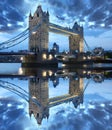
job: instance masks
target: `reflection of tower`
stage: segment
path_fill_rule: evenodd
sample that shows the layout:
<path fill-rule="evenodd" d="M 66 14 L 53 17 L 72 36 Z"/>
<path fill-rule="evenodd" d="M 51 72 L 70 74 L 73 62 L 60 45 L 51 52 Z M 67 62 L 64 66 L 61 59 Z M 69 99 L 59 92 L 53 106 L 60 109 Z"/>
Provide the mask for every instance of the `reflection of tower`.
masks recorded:
<path fill-rule="evenodd" d="M 40 124 L 41 124 L 43 118 L 48 118 L 49 116 L 48 101 L 48 81 L 44 79 L 34 78 L 33 79 L 29 79 L 29 92 L 33 99 L 36 99 L 40 104 L 40 106 L 35 104 L 35 102 L 34 104 L 30 98 L 29 105 L 29 111 L 31 117 L 31 114 L 34 114 L 35 117 L 39 125 Z"/>
<path fill-rule="evenodd" d="M 47 11 L 48 12 L 43 12 L 43 11 L 40 5 L 39 5 L 33 16 L 32 16 L 30 12 L 29 19 L 29 29 L 32 30 L 33 28 L 34 32 L 33 30 L 32 35 L 29 36 L 29 50 L 37 53 L 39 52 L 46 51 L 44 50 L 48 51 L 48 34 L 49 36 L 48 30 L 49 16 L 49 12 Z M 37 29 L 36 25 L 37 27 L 38 25 L 39 25 L 38 31 Z"/>
<path fill-rule="evenodd" d="M 73 101 L 72 101 L 75 107 L 76 107 L 81 103 L 83 103 L 83 78 L 80 78 L 74 79 L 73 75 L 71 78 L 70 76 L 69 83 L 69 93 L 71 96 L 74 95 L 80 95 L 78 97 L 73 99 Z"/>

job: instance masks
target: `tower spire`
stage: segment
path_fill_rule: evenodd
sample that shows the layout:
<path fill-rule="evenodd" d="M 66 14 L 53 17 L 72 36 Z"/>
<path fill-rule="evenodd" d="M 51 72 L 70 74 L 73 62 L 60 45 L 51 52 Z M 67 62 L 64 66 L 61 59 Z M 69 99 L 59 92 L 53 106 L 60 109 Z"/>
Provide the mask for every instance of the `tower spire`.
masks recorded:
<path fill-rule="evenodd" d="M 32 17 L 31 10 L 30 11 L 29 17 Z"/>

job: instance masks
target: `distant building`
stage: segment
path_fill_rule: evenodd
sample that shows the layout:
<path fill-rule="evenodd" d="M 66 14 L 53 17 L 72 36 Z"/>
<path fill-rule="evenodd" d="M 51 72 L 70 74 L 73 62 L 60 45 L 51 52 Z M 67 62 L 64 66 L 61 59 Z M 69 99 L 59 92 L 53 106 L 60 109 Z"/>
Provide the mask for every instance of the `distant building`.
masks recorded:
<path fill-rule="evenodd" d="M 59 45 L 58 45 L 54 42 L 52 49 L 50 51 L 54 53 L 55 54 L 59 53 Z"/>

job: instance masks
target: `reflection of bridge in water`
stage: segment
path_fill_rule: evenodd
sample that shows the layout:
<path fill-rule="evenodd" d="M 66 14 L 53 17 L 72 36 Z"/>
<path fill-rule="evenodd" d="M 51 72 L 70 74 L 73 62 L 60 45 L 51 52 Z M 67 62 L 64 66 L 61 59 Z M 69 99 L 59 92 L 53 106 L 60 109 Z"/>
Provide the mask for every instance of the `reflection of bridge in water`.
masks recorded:
<path fill-rule="evenodd" d="M 43 70 L 41 75 L 41 71 L 40 71 L 38 76 L 37 76 L 33 78 L 29 79 L 29 93 L 23 88 L 20 87 L 11 83 L 3 81 L 0 81 L 0 85 L 1 87 L 6 89 L 16 94 L 24 99 L 29 102 L 29 113 L 31 117 L 31 114 L 34 114 L 35 118 L 36 118 L 38 123 L 41 124 L 42 119 L 47 117 L 48 119 L 49 115 L 49 108 L 63 103 L 72 102 L 76 108 L 80 103 L 83 103 L 83 80 L 84 79 L 80 78 L 76 80 L 71 76 L 69 78 L 69 90 L 68 94 L 66 94 L 50 98 L 49 95 L 49 89 L 48 84 L 49 78 L 51 79 L 55 87 L 59 83 L 55 83 L 59 81 L 59 75 L 54 77 L 54 74 L 52 73 L 51 77 L 50 77 L 46 75 L 45 77 L 45 70 L 44 72 Z M 51 71 L 50 72 L 51 74 Z"/>
<path fill-rule="evenodd" d="M 33 113 L 38 123 L 41 124 L 43 118 L 48 118 L 49 116 L 49 108 L 53 107 L 54 106 L 59 105 L 63 103 L 71 102 L 75 105 L 73 106 L 76 107 L 81 103 L 83 103 L 83 96 L 85 89 L 89 83 L 89 81 L 83 89 L 83 78 L 86 77 L 89 79 L 91 79 L 91 78 L 96 82 L 101 82 L 105 79 L 110 77 L 111 79 L 112 77 L 112 72 L 106 71 L 89 71 L 81 70 L 75 71 L 59 69 L 60 70 L 55 70 L 31 69 L 22 69 L 23 76 L 24 75 L 29 76 L 32 76 L 32 78 L 30 77 L 29 80 L 29 92 L 27 92 L 24 88 L 5 81 L 1 81 L 0 79 L 0 86 L 16 94 L 24 99 L 29 102 L 29 111 L 30 117 Z M 69 89 L 68 94 L 66 94 L 58 96 L 53 97 L 49 97 L 49 88 L 48 84 L 49 78 L 53 83 L 54 87 L 56 87 L 59 83 L 59 78 L 69 78 Z"/>

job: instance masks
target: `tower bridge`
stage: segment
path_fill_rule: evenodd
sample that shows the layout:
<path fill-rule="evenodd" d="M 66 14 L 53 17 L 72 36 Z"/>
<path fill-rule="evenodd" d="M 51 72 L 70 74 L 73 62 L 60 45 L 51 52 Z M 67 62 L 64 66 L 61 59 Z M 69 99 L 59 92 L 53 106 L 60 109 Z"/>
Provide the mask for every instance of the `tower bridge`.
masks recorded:
<path fill-rule="evenodd" d="M 22 43 L 27 39 L 29 39 L 29 47 L 28 52 L 23 54 L 24 55 L 24 59 L 22 63 L 23 66 L 32 63 L 37 64 L 42 63 L 42 64 L 46 62 L 46 63 L 51 64 L 56 63 L 57 65 L 57 61 L 52 52 L 52 59 L 45 58 L 44 54 L 48 55 L 49 51 L 48 45 L 49 43 L 49 32 L 52 32 L 66 35 L 69 39 L 69 51 L 71 55 L 73 54 L 74 56 L 74 51 L 81 52 L 83 52 L 83 27 L 82 27 L 75 22 L 73 28 L 68 28 L 60 26 L 50 22 L 49 19 L 49 15 L 50 17 L 48 10 L 47 12 L 43 11 L 41 6 L 39 5 L 33 15 L 30 12 L 29 19 L 29 27 L 24 31 L 15 37 L 7 41 L 1 43 L 0 46 L 0 50 L 6 49 L 14 46 L 18 44 Z M 23 55 L 18 52 L 18 54 L 16 52 L 15 55 Z M 31 52 L 34 53 L 32 59 Z M 11 54 L 14 55 L 14 51 L 13 53 L 9 53 L 11 56 Z M 81 57 L 78 58 L 81 59 Z M 2 52 L 1 55 L 3 54 Z M 8 54 L 7 52 L 6 55 Z"/>

